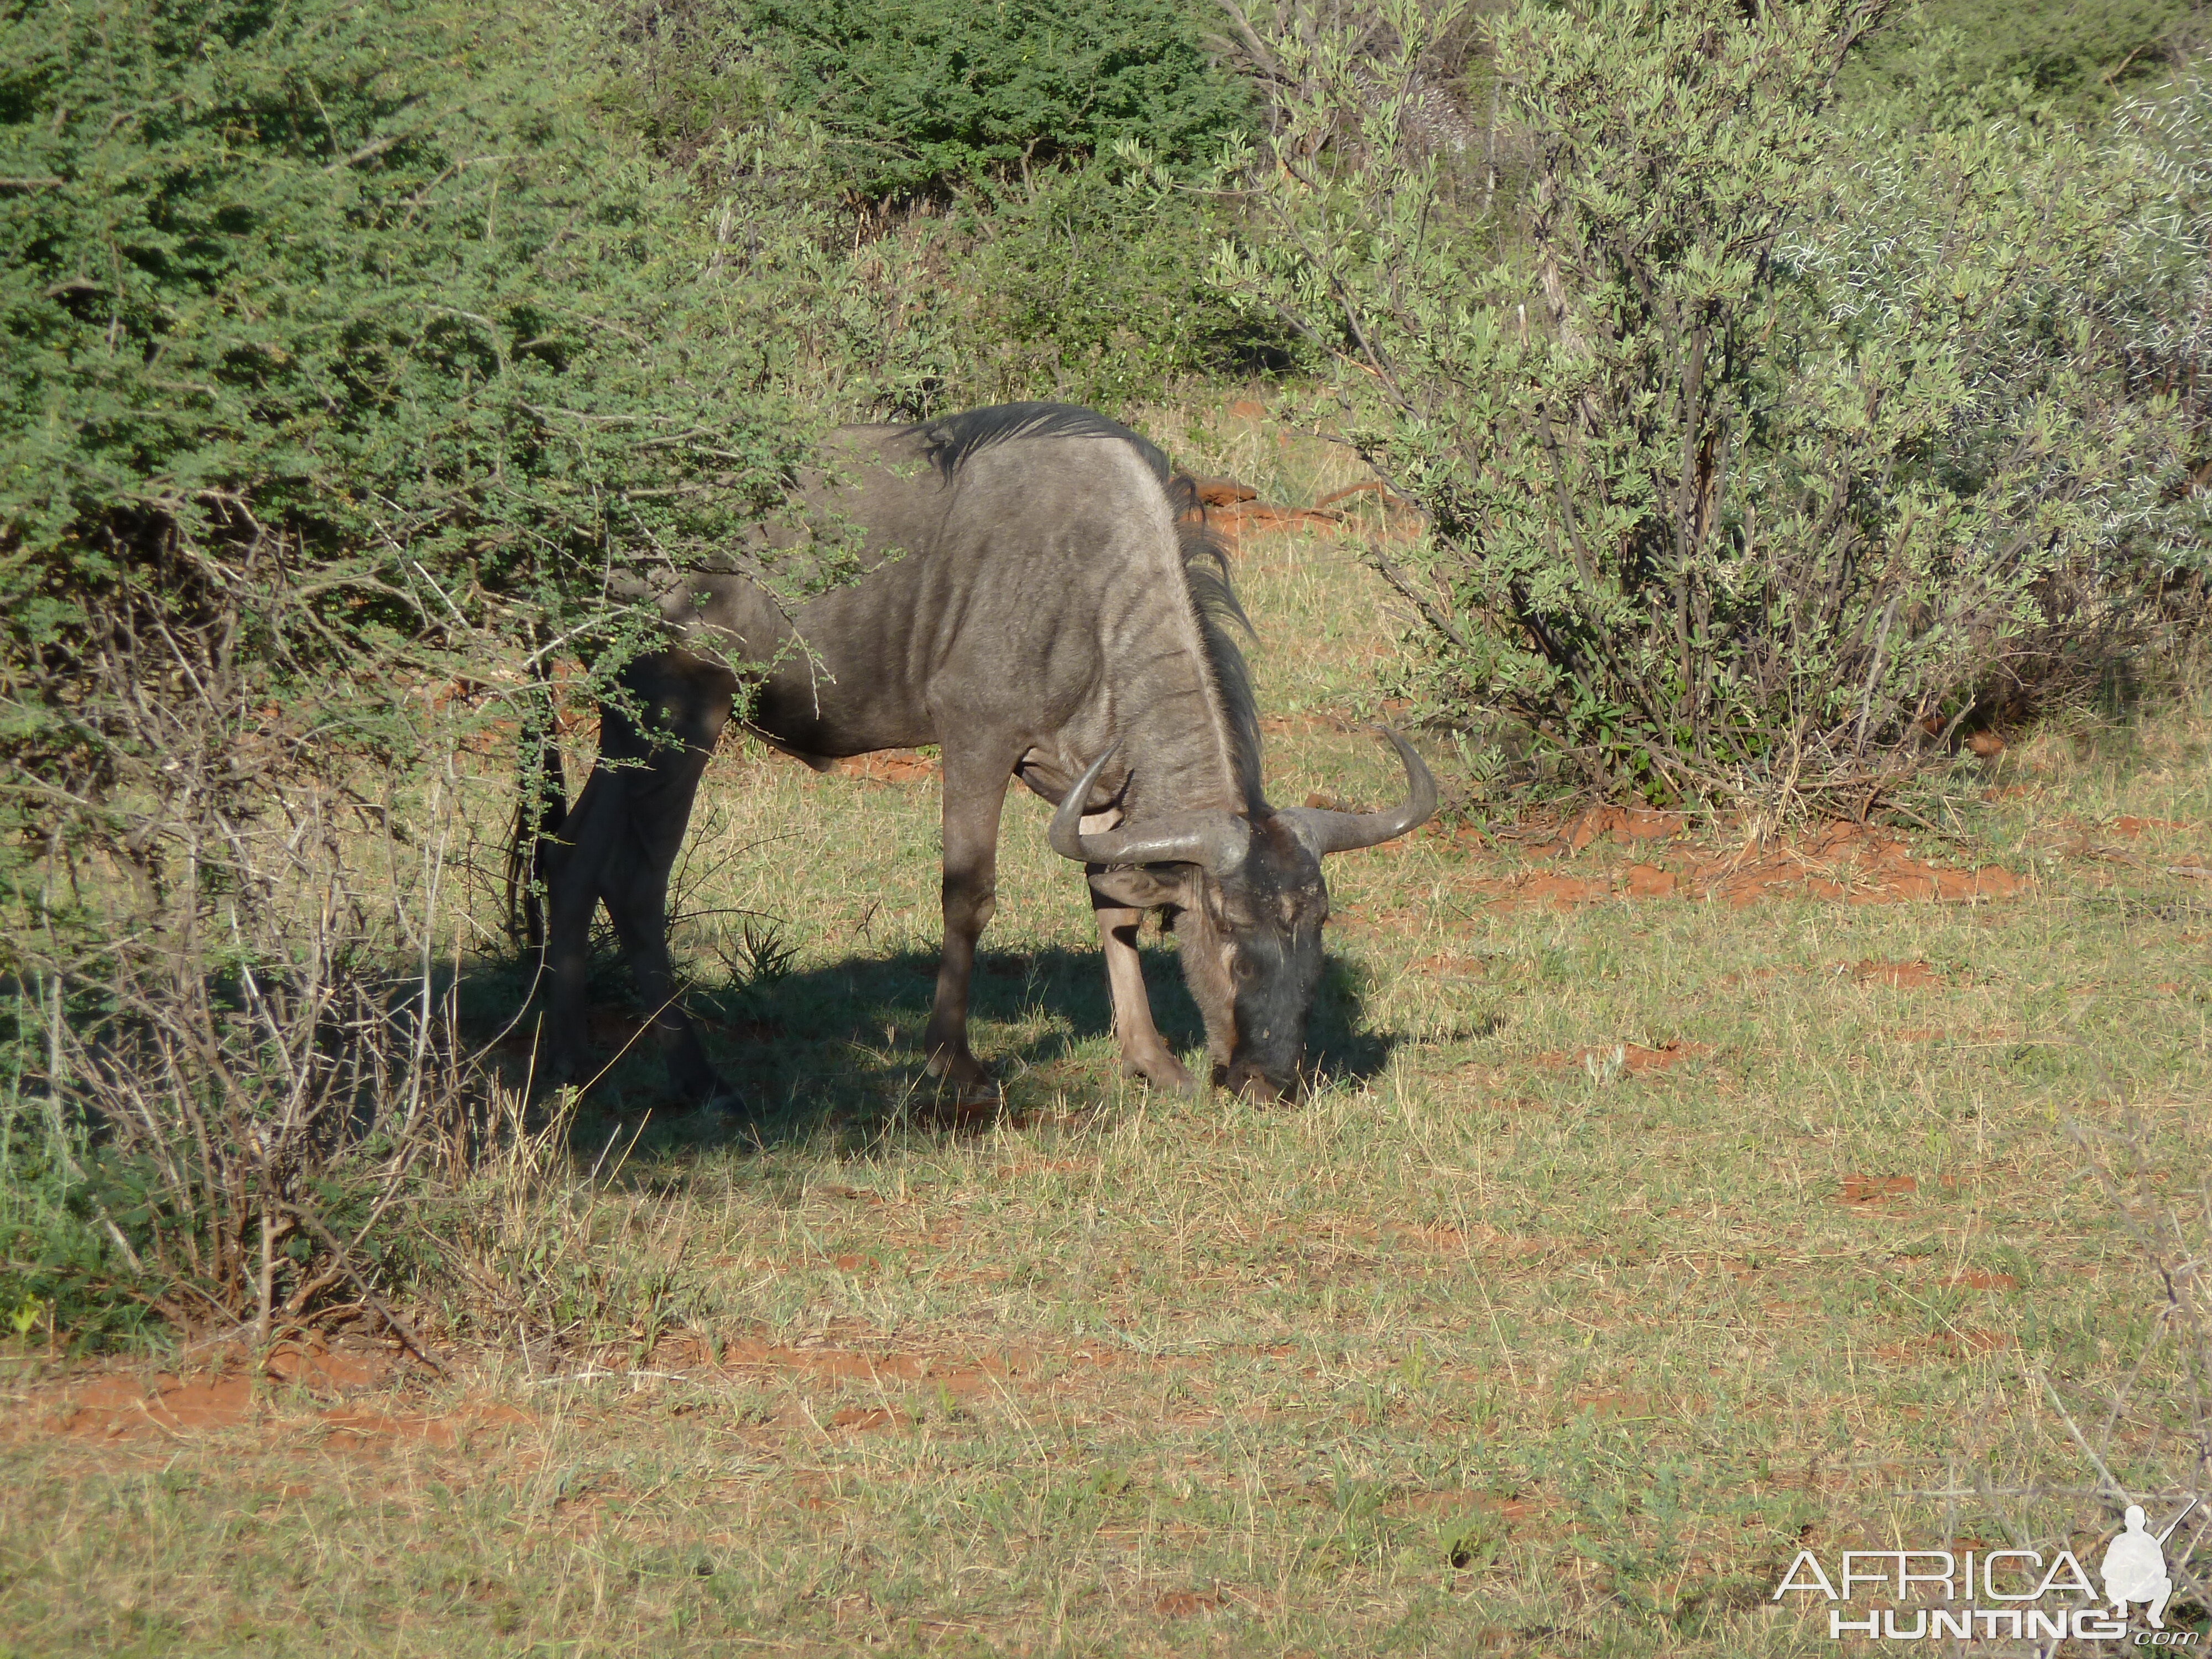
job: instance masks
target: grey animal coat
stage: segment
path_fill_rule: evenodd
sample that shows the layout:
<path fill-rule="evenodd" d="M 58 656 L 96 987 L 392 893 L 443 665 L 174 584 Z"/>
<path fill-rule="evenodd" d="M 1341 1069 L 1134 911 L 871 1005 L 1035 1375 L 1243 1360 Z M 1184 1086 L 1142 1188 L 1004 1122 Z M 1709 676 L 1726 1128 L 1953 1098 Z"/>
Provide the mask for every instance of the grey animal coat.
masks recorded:
<path fill-rule="evenodd" d="M 1006 787 L 1014 777 L 1054 804 L 1054 846 L 1085 865 L 1108 966 L 1116 1036 L 1126 1068 L 1164 1085 L 1192 1081 L 1152 1024 L 1133 942 L 1144 908 L 1173 913 L 1188 981 L 1206 1019 L 1214 1077 L 1232 1087 L 1281 1094 L 1296 1085 L 1328 908 L 1320 854 L 1403 834 L 1434 811 L 1433 783 L 1401 738 L 1412 789 L 1399 810 L 1364 815 L 1271 809 L 1261 794 L 1257 725 L 1243 660 L 1226 629 L 1243 620 L 1215 543 L 1178 514 L 1192 500 L 1155 447 L 1104 416 L 1059 405 L 1017 404 L 913 427 L 854 427 L 833 434 L 806 494 L 818 534 L 862 538 L 864 575 L 787 615 L 743 575 L 686 575 L 658 595 L 672 646 L 625 672 L 643 720 L 604 709 L 601 763 L 541 857 L 547 900 L 546 961 L 556 1075 L 579 1072 L 586 946 L 593 908 L 608 903 L 679 1092 L 702 1101 L 729 1098 L 674 999 L 665 941 L 666 885 L 702 769 L 743 690 L 749 730 L 811 764 L 890 747 L 939 744 L 943 754 L 945 948 L 924 1046 L 930 1070 L 971 1099 L 988 1093 L 988 1076 L 967 1044 L 967 997 L 976 941 L 993 913 L 996 844 Z"/>

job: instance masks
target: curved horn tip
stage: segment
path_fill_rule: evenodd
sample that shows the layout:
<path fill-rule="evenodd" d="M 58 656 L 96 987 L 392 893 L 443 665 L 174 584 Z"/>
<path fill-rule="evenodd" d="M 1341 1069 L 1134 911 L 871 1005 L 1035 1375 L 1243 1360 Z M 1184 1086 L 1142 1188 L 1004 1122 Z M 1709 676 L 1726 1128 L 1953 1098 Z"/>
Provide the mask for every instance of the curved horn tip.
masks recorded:
<path fill-rule="evenodd" d="M 1395 747 L 1407 770 L 1410 789 L 1408 805 L 1419 808 L 1419 816 L 1406 826 L 1409 831 L 1433 816 L 1437 805 L 1437 793 L 1434 775 L 1411 742 L 1395 728 L 1379 726 L 1376 729 Z"/>
<path fill-rule="evenodd" d="M 1177 813 L 1139 827 L 1125 823 L 1118 829 L 1089 836 L 1082 833 L 1081 823 L 1092 786 L 1121 745 L 1117 742 L 1095 760 L 1060 800 L 1048 828 L 1048 842 L 1056 853 L 1073 861 L 1103 866 L 1196 862 L 1218 870 L 1241 855 L 1242 842 L 1233 847 L 1228 839 L 1234 832 L 1221 822 L 1231 815 L 1212 812 Z"/>
<path fill-rule="evenodd" d="M 1407 798 L 1396 808 L 1363 813 L 1340 812 L 1310 808 L 1283 808 L 1277 815 L 1295 825 L 1317 854 L 1325 854 L 1373 847 L 1409 832 L 1431 818 L 1437 806 L 1437 792 L 1433 775 L 1409 742 L 1394 729 L 1377 726 L 1376 730 L 1397 749 L 1407 777 Z"/>
<path fill-rule="evenodd" d="M 1048 829 L 1048 843 L 1062 856 L 1079 862 L 1094 861 L 1084 846 L 1080 823 L 1092 787 L 1104 769 L 1121 746 L 1118 740 L 1109 744 L 1069 789 L 1056 809 Z"/>

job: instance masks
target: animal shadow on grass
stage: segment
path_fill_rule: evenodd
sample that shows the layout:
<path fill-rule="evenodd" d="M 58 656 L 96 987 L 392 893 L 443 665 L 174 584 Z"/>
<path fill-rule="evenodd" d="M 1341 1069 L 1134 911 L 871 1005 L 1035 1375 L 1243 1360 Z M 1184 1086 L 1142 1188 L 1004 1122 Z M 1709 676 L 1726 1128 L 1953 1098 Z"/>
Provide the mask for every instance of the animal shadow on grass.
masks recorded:
<path fill-rule="evenodd" d="M 581 1103 L 573 1139 L 595 1152 L 617 1130 L 637 1154 L 736 1143 L 767 1146 L 820 1139 L 864 1144 L 899 1126 L 964 1129 L 1087 1112 L 1111 1101 L 1118 1073 L 1102 959 L 1096 949 L 1053 948 L 980 952 L 970 988 L 971 1042 L 1006 1089 L 1003 1110 L 945 1114 L 921 1064 L 919 1041 L 932 1006 L 939 958 L 934 949 L 850 956 L 803 969 L 692 981 L 684 999 L 719 1071 L 743 1096 L 749 1109 L 738 1114 L 689 1112 L 670 1099 L 659 1056 L 622 967 L 609 952 L 596 955 L 592 968 L 590 1042 L 602 1071 Z M 1307 1071 L 1316 1087 L 1362 1080 L 1380 1072 L 1400 1038 L 1364 1026 L 1366 970 L 1347 958 L 1329 957 L 1309 1025 Z M 1183 984 L 1173 945 L 1146 943 L 1141 949 L 1155 1022 L 1195 1073 L 1204 1071 L 1204 1024 Z M 523 966 L 490 963 L 463 995 L 464 1023 L 489 1037 L 513 1019 L 531 979 Z M 493 1062 L 512 1087 L 528 1085 L 539 1012 L 533 1005 L 492 1050 Z"/>

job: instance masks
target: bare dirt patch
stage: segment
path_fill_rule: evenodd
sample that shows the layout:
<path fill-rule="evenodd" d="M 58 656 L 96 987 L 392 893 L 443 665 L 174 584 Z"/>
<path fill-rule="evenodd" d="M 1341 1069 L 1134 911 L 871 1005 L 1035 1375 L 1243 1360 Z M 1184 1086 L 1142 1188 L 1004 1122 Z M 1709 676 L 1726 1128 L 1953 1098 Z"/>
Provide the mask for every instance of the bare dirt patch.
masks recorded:
<path fill-rule="evenodd" d="M 1975 1290 L 2003 1291 L 2016 1289 L 2019 1284 L 2017 1278 L 2010 1273 L 1976 1269 L 1960 1271 L 1948 1276 L 1944 1282 L 1952 1286 Z"/>
<path fill-rule="evenodd" d="M 1340 513 L 1282 507 L 1249 499 L 1207 511 L 1206 526 L 1234 541 L 1255 534 L 1304 531 L 1332 532 L 1340 527 L 1344 519 Z"/>
<path fill-rule="evenodd" d="M 1832 823 L 1799 841 L 1753 857 L 1737 856 L 1701 864 L 1690 878 L 1699 896 L 1740 906 L 1775 896 L 1840 899 L 1860 903 L 1930 900 L 1953 902 L 2014 896 L 2028 884 L 2024 878 L 1998 866 L 1947 869 L 1916 857 L 1903 837 L 1874 826 Z"/>
<path fill-rule="evenodd" d="M 1614 885 L 1608 877 L 1580 878 L 1538 872 L 1521 878 L 1516 884 L 1516 896 L 1524 903 L 1547 903 L 1566 908 L 1612 897 Z"/>
<path fill-rule="evenodd" d="M 1231 477 L 1196 477 L 1192 481 L 1200 502 L 1209 507 L 1227 507 L 1258 500 L 1258 490 Z"/>
<path fill-rule="evenodd" d="M 1537 1056 L 1539 1065 L 1558 1068 L 1581 1068 L 1608 1066 L 1616 1062 L 1629 1074 L 1638 1076 L 1664 1072 L 1686 1060 L 1709 1055 L 1714 1052 L 1711 1045 L 1674 1039 L 1652 1047 L 1627 1043 L 1590 1045 L 1573 1051 L 1548 1051 Z"/>
<path fill-rule="evenodd" d="M 1161 1595 L 1153 1603 L 1153 1612 L 1164 1618 L 1181 1619 L 1202 1615 L 1218 1611 L 1224 1604 L 1224 1598 L 1217 1592 L 1200 1592 L 1193 1590 L 1177 1590 Z"/>
<path fill-rule="evenodd" d="M 1850 1207 L 1877 1208 L 1912 1197 L 1919 1190 L 1917 1177 L 1905 1175 L 1882 1176 L 1863 1173 L 1851 1173 L 1842 1177 L 1837 1200 Z"/>
<path fill-rule="evenodd" d="M 1651 848 L 1683 834 L 1680 815 L 1606 807 L 1589 811 L 1564 824 L 1535 824 L 1501 834 L 1500 842 L 1516 846 L 1524 867 L 1494 875 L 1474 875 L 1461 884 L 1490 908 L 1510 909 L 1537 906 L 1571 908 L 1612 899 L 1645 901 L 1680 897 L 1741 907 L 1761 902 L 1811 898 L 1861 904 L 1921 902 L 1965 902 L 2016 896 L 2029 887 L 2028 879 L 2001 866 L 1946 867 L 1916 856 L 1904 838 L 1878 827 L 1844 823 L 1828 824 L 1789 841 L 1723 851 L 1686 842 L 1663 861 L 1649 854 L 1625 866 L 1569 873 L 1559 866 L 1608 836 L 1623 847 Z"/>
<path fill-rule="evenodd" d="M 1382 533 L 1392 540 L 1406 540 L 1418 535 L 1426 519 L 1417 507 L 1376 480 L 1364 480 L 1326 493 L 1304 509 L 1262 501 L 1257 489 L 1231 477 L 1203 477 L 1194 479 L 1206 527 L 1233 543 L 1250 536 L 1288 532 L 1334 534 L 1345 528 L 1347 514 L 1335 505 L 1372 496 L 1370 511 L 1379 509 L 1385 518 Z M 1363 527 L 1373 534 L 1372 519 Z"/>
<path fill-rule="evenodd" d="M 1564 826 L 1556 839 L 1531 851 L 1530 857 L 1541 857 L 1582 852 L 1601 836 L 1609 836 L 1624 844 L 1667 840 L 1682 833 L 1687 823 L 1684 814 L 1607 805 L 1589 808 Z"/>
<path fill-rule="evenodd" d="M 876 1431 L 910 1426 L 914 1419 L 910 1414 L 893 1408 L 851 1407 L 840 1409 L 831 1413 L 827 1420 L 828 1426 L 860 1432 Z"/>
<path fill-rule="evenodd" d="M 2133 838 L 2152 830 L 2185 830 L 2195 827 L 2188 823 L 2167 819 L 2122 816 L 2106 827 L 2110 833 L 2126 838 Z"/>
<path fill-rule="evenodd" d="M 16 1421 L 16 1437 L 57 1437 L 99 1443 L 179 1438 L 256 1428 L 289 1437 L 303 1430 L 323 1431 L 325 1444 L 334 1449 L 375 1449 L 400 1440 L 450 1446 L 469 1431 L 497 1424 L 532 1422 L 529 1414 L 502 1402 L 472 1397 L 434 1412 L 385 1408 L 399 1403 L 390 1392 L 399 1373 L 387 1355 L 281 1348 L 264 1357 L 258 1373 L 242 1350 L 219 1356 L 204 1370 L 190 1373 L 113 1371 L 65 1376 L 35 1385 Z M 286 1395 L 294 1389 L 314 1400 L 339 1396 L 331 1405 L 302 1404 Z M 378 1405 L 359 1398 L 374 1393 Z"/>
<path fill-rule="evenodd" d="M 1945 984 L 1944 978 L 1925 962 L 1917 960 L 1902 963 L 1880 963 L 1863 959 L 1850 970 L 1852 977 L 1862 982 L 1911 989 L 1940 988 Z"/>

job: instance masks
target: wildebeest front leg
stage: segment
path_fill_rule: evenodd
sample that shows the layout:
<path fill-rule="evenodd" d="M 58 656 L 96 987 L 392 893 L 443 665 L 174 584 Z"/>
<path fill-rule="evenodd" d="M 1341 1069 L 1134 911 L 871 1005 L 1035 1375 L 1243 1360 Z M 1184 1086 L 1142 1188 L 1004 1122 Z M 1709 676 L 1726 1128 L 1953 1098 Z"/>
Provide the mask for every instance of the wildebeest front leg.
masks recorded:
<path fill-rule="evenodd" d="M 948 745 L 944 761 L 942 913 L 945 933 L 933 1011 L 923 1038 L 928 1073 L 956 1085 L 964 1096 L 981 1097 L 991 1086 L 989 1074 L 970 1051 L 968 1037 L 968 1006 L 976 944 L 995 910 L 995 860 L 1005 793 L 1012 777 L 1012 757 L 957 753 Z"/>
<path fill-rule="evenodd" d="M 1169 1048 L 1154 1024 L 1135 939 L 1145 911 L 1120 905 L 1093 890 L 1092 899 L 1106 963 L 1114 1029 L 1125 1074 L 1142 1078 L 1158 1086 L 1185 1090 L 1195 1087 L 1191 1074 Z"/>

